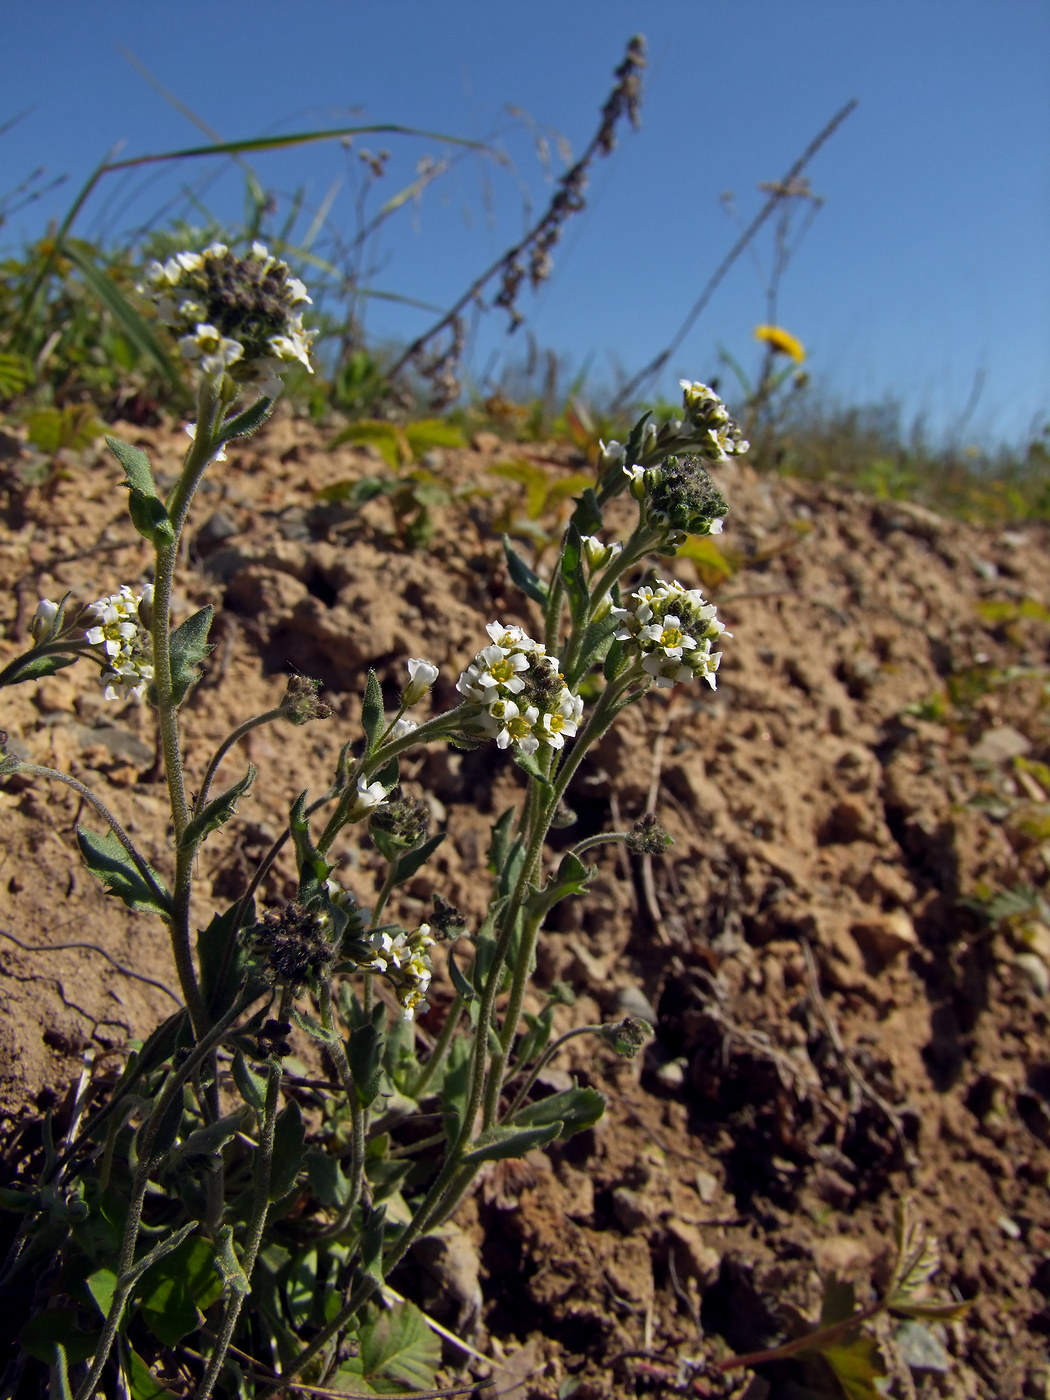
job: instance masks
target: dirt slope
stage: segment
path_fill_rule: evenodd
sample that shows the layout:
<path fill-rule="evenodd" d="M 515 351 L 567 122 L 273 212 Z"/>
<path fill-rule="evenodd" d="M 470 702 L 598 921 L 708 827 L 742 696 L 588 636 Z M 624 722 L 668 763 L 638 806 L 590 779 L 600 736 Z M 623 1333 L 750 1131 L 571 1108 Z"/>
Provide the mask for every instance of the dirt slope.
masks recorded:
<path fill-rule="evenodd" d="M 581 774 L 570 797 L 579 819 L 563 839 L 629 823 L 653 804 L 677 843 L 647 865 L 605 849 L 589 899 L 561 906 L 540 955 L 540 981 L 566 980 L 578 1001 L 560 1012 L 566 1026 L 631 1010 L 654 1017 L 658 1036 L 641 1061 L 626 1065 L 578 1040 L 559 1065 L 612 1095 L 609 1114 L 596 1130 L 485 1183 L 460 1218 L 480 1250 L 484 1307 L 474 1344 L 509 1359 L 494 1393 L 599 1396 L 657 1384 L 663 1359 L 755 1348 L 777 1335 L 777 1300 L 814 1313 L 829 1270 L 855 1278 L 862 1295 L 885 1259 L 895 1203 L 906 1194 L 943 1246 L 942 1289 L 978 1299 L 964 1324 L 942 1331 L 952 1369 L 915 1372 L 921 1395 L 1046 1396 L 1050 1277 L 1050 1059 L 1046 1041 L 1050 940 L 1037 899 L 1050 857 L 1050 741 L 1045 683 L 1050 575 L 1045 529 L 985 533 L 912 506 L 755 474 L 747 465 L 726 468 L 719 479 L 732 508 L 725 545 L 749 564 L 713 591 L 730 629 L 717 693 L 679 687 L 633 708 Z M 315 428 L 281 417 L 206 482 L 178 602 L 183 612 L 210 600 L 219 608 L 207 676 L 185 709 L 191 782 L 233 724 L 276 703 L 291 667 L 323 679 L 336 714 L 324 725 L 256 731 L 222 770 L 232 779 L 249 757 L 262 776 L 234 823 L 203 854 L 197 919 L 234 893 L 300 790 L 325 786 L 341 744 L 354 735 L 364 668 L 374 664 L 393 698 L 409 655 L 442 665 L 434 702 L 443 706 L 490 619 L 531 620 L 505 575 L 493 517 L 506 506 L 506 488 L 485 470 L 510 451 L 492 437 L 427 463 L 458 492 L 425 550 L 404 549 L 382 499 L 356 511 L 316 502 L 320 487 L 385 469 L 353 448 L 329 453 Z M 98 1066 L 168 1010 L 175 974 L 160 930 L 102 895 L 79 865 L 72 828 L 86 818 L 73 791 L 15 777 L 0 789 L 0 1121 L 9 1144 L 32 1144 L 40 1109 L 62 1101 L 90 1050 Z M 147 549 L 126 523 L 113 467 L 102 459 L 73 463 L 50 497 L 12 490 L 0 539 L 3 662 L 22 649 L 36 599 L 70 590 L 85 602 L 143 578 Z M 19 752 L 92 784 L 162 871 L 170 858 L 162 787 L 152 779 L 153 737 L 143 708 L 106 703 L 85 668 L 3 693 L 0 720 Z M 401 912 L 418 916 L 434 887 L 479 919 L 488 821 L 515 799 L 517 773 L 491 750 L 466 755 L 433 751 L 405 766 L 411 790 L 426 794 L 449 839 L 412 885 Z M 150 450 L 159 473 L 174 473 L 184 436 L 117 425 L 117 432 Z M 339 874 L 367 901 L 375 888 L 375 853 L 348 842 Z M 1024 886 L 1012 918 L 995 924 L 959 900 Z M 803 1395 L 797 1371 L 752 1380 L 749 1397 Z M 514 448 L 558 473 L 579 469 L 565 449 Z M 271 903 L 292 893 L 291 867 L 279 864 L 263 891 Z M 19 446 L 6 440 L 4 468 L 14 483 Z M 693 586 L 692 564 L 665 567 Z"/>

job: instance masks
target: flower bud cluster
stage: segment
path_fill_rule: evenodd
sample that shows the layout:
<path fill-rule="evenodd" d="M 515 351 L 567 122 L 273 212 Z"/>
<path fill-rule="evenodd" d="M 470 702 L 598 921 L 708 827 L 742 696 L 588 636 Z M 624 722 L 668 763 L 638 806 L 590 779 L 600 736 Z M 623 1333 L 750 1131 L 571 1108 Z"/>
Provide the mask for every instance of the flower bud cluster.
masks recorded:
<path fill-rule="evenodd" d="M 691 534 L 705 536 L 721 533 L 728 505 L 714 484 L 700 456 L 693 455 L 680 458 L 671 455 L 661 464 L 647 468 L 637 464 L 623 469 L 629 480 L 629 492 L 642 504 L 646 520 L 654 529 L 682 535 Z"/>
<path fill-rule="evenodd" d="M 493 622 L 486 629 L 491 641 L 460 676 L 456 687 L 459 693 L 482 708 L 476 722 L 483 733 L 495 738 L 500 749 L 514 744 L 525 754 L 534 755 L 541 743 L 553 749 L 562 749 L 566 738 L 576 735 L 584 703 L 567 688 L 556 658 L 548 656 L 543 645 L 528 637 L 522 628 Z"/>
<path fill-rule="evenodd" d="M 86 640 L 101 651 L 99 658 L 102 667 L 100 679 L 106 699 L 141 698 L 154 678 L 152 637 L 149 630 L 153 589 L 148 585 L 139 595 L 126 585 L 122 585 L 119 592 L 92 603 L 89 614 L 82 614 L 82 620 L 92 621 L 84 633 Z"/>
<path fill-rule="evenodd" d="M 290 275 L 286 264 L 270 255 L 264 245 L 255 241 L 246 257 L 238 257 L 222 243 L 214 243 L 202 252 L 180 252 L 163 263 L 151 262 L 139 291 L 155 303 L 160 320 L 175 332 L 182 354 L 210 377 L 228 372 L 235 381 L 252 385 L 257 394 L 272 398 L 281 391 L 280 370 L 289 363 L 298 362 L 312 372 L 309 347 L 316 333 L 303 330 L 301 311 L 295 309 L 311 300 L 302 281 Z"/>
<path fill-rule="evenodd" d="M 374 929 L 370 939 L 370 956 L 360 964 L 361 970 L 381 974 L 387 977 L 393 986 L 405 1020 L 412 1020 L 418 1007 L 426 1008 L 426 995 L 432 976 L 432 969 L 429 950 L 434 943 L 429 924 L 424 923 L 411 933 L 402 930 L 394 933 L 387 929 Z"/>
<path fill-rule="evenodd" d="M 749 449 L 749 445 L 718 395 L 705 384 L 682 379 L 680 383 L 682 388 L 686 423 L 679 431 L 683 438 L 687 437 L 702 457 L 713 463 L 724 463 L 732 457 L 745 454 Z"/>
<path fill-rule="evenodd" d="M 326 975 L 335 960 L 336 949 L 331 937 L 333 919 L 329 910 L 315 906 L 308 908 L 293 900 L 278 913 L 266 912 L 261 923 L 252 929 L 253 950 L 263 961 L 268 974 L 274 981 L 296 990 Z"/>
<path fill-rule="evenodd" d="M 658 580 L 656 587 L 643 587 L 631 595 L 634 606 L 612 610 L 620 625 L 613 636 L 623 644 L 627 658 L 640 656 L 642 669 L 657 680 L 658 686 L 665 687 L 702 677 L 714 690 L 721 653 L 711 651 L 712 641 L 725 631 L 725 626 L 716 617 L 716 605 L 706 602 L 700 590 L 687 590 L 678 582 L 668 583 Z"/>
<path fill-rule="evenodd" d="M 369 830 L 381 851 L 384 847 L 403 850 L 414 848 L 426 839 L 429 829 L 430 809 L 424 800 L 404 796 L 399 786 L 390 793 L 387 801 L 375 809 L 369 818 Z"/>
<path fill-rule="evenodd" d="M 331 707 L 317 697 L 321 682 L 304 676 L 293 674 L 288 679 L 286 693 L 280 707 L 284 718 L 297 727 L 317 719 L 329 718 L 332 713 Z"/>

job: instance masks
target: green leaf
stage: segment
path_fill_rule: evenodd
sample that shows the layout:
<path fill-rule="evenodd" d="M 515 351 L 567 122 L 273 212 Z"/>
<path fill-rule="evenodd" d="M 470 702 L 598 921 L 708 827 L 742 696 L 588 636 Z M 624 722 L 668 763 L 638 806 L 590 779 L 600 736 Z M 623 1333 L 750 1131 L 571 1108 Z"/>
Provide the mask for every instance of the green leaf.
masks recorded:
<path fill-rule="evenodd" d="M 73 665 L 79 658 L 79 654 L 67 657 L 60 655 L 39 655 L 34 651 L 29 651 L 7 665 L 3 670 L 1 684 L 5 686 L 18 684 L 31 680 L 38 680 L 54 674 L 61 669 Z"/>
<path fill-rule="evenodd" d="M 375 749 L 385 727 L 385 715 L 382 691 L 376 672 L 371 668 L 368 673 L 362 705 L 361 722 L 366 739 L 366 753 L 371 754 Z"/>
<path fill-rule="evenodd" d="M 554 1002 L 550 1002 L 538 1015 L 523 1013 L 528 1028 L 515 1046 L 515 1061 L 520 1066 L 527 1064 L 545 1049 L 550 1040 L 553 1029 Z"/>
<path fill-rule="evenodd" d="M 326 881 L 333 868 L 320 855 L 310 838 L 308 819 L 306 815 L 306 791 L 298 796 L 290 812 L 289 825 L 297 860 L 299 875 L 299 887 L 298 896 L 301 902 L 306 903 L 321 897 L 327 898 Z"/>
<path fill-rule="evenodd" d="M 578 500 L 576 509 L 571 518 L 572 522 L 582 535 L 595 535 L 602 529 L 604 523 L 602 513 L 598 503 L 596 493 L 592 487 L 587 487 Z"/>
<path fill-rule="evenodd" d="M 174 1395 L 172 1391 L 163 1386 L 151 1372 L 147 1364 L 134 1350 L 129 1348 L 128 1379 L 132 1400 L 163 1400 Z"/>
<path fill-rule="evenodd" d="M 273 1155 L 269 1196 L 271 1201 L 279 1200 L 292 1190 L 303 1163 L 305 1135 L 305 1127 L 298 1104 L 291 1099 L 277 1117 L 275 1126 Z"/>
<path fill-rule="evenodd" d="M 318 1148 L 311 1148 L 304 1154 L 308 1179 L 313 1193 L 322 1204 L 333 1209 L 341 1208 L 349 1200 L 350 1184 L 343 1171 L 338 1158 Z"/>
<path fill-rule="evenodd" d="M 347 443 L 359 445 L 370 444 L 378 450 L 392 470 L 396 471 L 411 458 L 411 448 L 403 430 L 391 423 L 378 420 L 363 419 L 348 426 L 337 434 L 328 445 L 330 450 Z"/>
<path fill-rule="evenodd" d="M 89 447 L 96 439 L 104 434 L 104 427 L 89 404 L 68 404 L 61 408 L 47 407 L 29 414 L 24 420 L 29 442 L 44 452 L 53 454 L 63 449 L 79 450 Z"/>
<path fill-rule="evenodd" d="M 597 866 L 587 867 L 575 853 L 569 852 L 563 858 L 556 873 L 542 891 L 533 891 L 526 901 L 530 916 L 541 917 L 559 902 L 570 895 L 583 893 L 597 873 Z"/>
<path fill-rule="evenodd" d="M 381 1205 L 370 1208 L 363 1204 L 362 1209 L 362 1228 L 360 1248 L 360 1265 L 365 1273 L 379 1282 L 383 1282 L 382 1262 L 385 1228 L 386 1207 Z"/>
<path fill-rule="evenodd" d="M 403 883 L 416 873 L 444 840 L 445 833 L 441 832 L 429 838 L 419 846 L 405 852 L 398 858 L 394 874 L 394 885 Z"/>
<path fill-rule="evenodd" d="M 352 1075 L 356 1086 L 359 1103 L 363 1107 L 370 1105 L 379 1094 L 382 1080 L 382 1067 L 384 1040 L 382 1033 L 373 1023 L 366 1022 L 352 1031 L 347 1044 L 347 1055 Z"/>
<path fill-rule="evenodd" d="M 859 1329 L 829 1347 L 820 1348 L 821 1354 L 832 1370 L 847 1400 L 885 1400 L 885 1391 L 877 1384 L 889 1374 L 875 1338 Z"/>
<path fill-rule="evenodd" d="M 545 607 L 549 596 L 549 585 L 535 573 L 515 551 L 508 535 L 504 534 L 502 540 L 511 580 L 532 600 Z"/>
<path fill-rule="evenodd" d="M 447 963 L 449 975 L 457 994 L 468 1003 L 474 999 L 475 991 L 460 968 L 452 951 L 449 948 Z"/>
<path fill-rule="evenodd" d="M 457 448 L 465 445 L 465 438 L 461 427 L 444 419 L 423 419 L 406 425 L 404 432 L 413 456 L 417 458 L 427 451 L 434 448 Z"/>
<path fill-rule="evenodd" d="M 264 1111 L 267 1083 L 266 1078 L 255 1071 L 251 1066 L 242 1050 L 238 1049 L 235 1053 L 232 1066 L 233 1078 L 238 1089 L 246 1103 L 259 1115 Z"/>
<path fill-rule="evenodd" d="M 114 1298 L 118 1281 L 116 1272 L 112 1268 L 104 1267 L 97 1270 L 87 1278 L 86 1283 L 87 1288 L 92 1298 L 96 1304 L 103 1319 L 107 1316 Z"/>
<path fill-rule="evenodd" d="M 619 620 L 610 613 L 599 621 L 588 624 L 581 639 L 579 659 L 572 673 L 571 684 L 573 685 L 593 667 L 603 662 L 614 640 L 614 634 L 620 624 Z"/>
<path fill-rule="evenodd" d="M 512 748 L 514 761 L 521 770 L 545 787 L 550 787 L 549 779 L 542 770 L 535 755 L 527 753 L 516 743 Z"/>
<path fill-rule="evenodd" d="M 581 533 L 575 524 L 571 522 L 567 528 L 560 564 L 561 575 L 565 584 L 573 621 L 579 623 L 585 617 L 589 604 L 589 597 Z"/>
<path fill-rule="evenodd" d="M 441 1344 L 426 1322 L 420 1310 L 406 1301 L 380 1313 L 373 1322 L 362 1323 L 359 1332 L 361 1374 L 367 1381 L 393 1381 L 418 1390 L 433 1388 L 436 1371 L 441 1362 Z"/>
<path fill-rule="evenodd" d="M 99 836 L 87 829 L 77 827 L 78 845 L 87 867 L 102 883 L 108 892 L 118 897 L 133 911 L 157 914 L 164 918 L 171 918 L 171 899 L 157 874 L 149 867 L 160 890 L 159 894 L 152 889 L 131 861 L 117 837 L 111 831 Z"/>
<path fill-rule="evenodd" d="M 184 1101 L 182 1093 L 176 1093 L 162 1115 L 155 1130 L 150 1150 L 151 1157 L 155 1162 L 163 1159 L 174 1145 L 178 1137 L 184 1111 Z M 143 1138 L 145 1123 L 138 1133 L 139 1138 Z"/>
<path fill-rule="evenodd" d="M 79 1364 L 93 1355 L 101 1335 L 100 1330 L 85 1332 L 76 1327 L 76 1310 L 72 1308 L 57 1308 L 39 1312 L 26 1323 L 19 1336 L 19 1341 L 31 1357 L 50 1365 L 54 1359 L 54 1349 L 57 1344 L 62 1347 L 69 1362 Z"/>
<path fill-rule="evenodd" d="M 610 683 L 618 678 L 625 666 L 625 654 L 623 642 L 613 639 L 605 658 L 603 666 L 603 675 L 606 681 Z"/>
<path fill-rule="evenodd" d="M 189 690 L 199 677 L 199 666 L 212 649 L 207 640 L 215 609 L 209 604 L 192 615 L 170 634 L 170 642 L 173 702 L 177 705 L 181 704 Z"/>
<path fill-rule="evenodd" d="M 231 1293 L 246 1295 L 250 1290 L 250 1283 L 235 1249 L 232 1224 L 225 1224 L 219 1229 L 216 1239 L 216 1252 L 213 1262 L 214 1266 L 220 1277 L 222 1290 L 227 1296 Z"/>
<path fill-rule="evenodd" d="M 136 529 L 146 538 L 157 544 L 172 543 L 174 532 L 167 510 L 158 495 L 149 460 L 145 452 L 112 436 L 107 436 L 105 441 L 124 469 L 125 479 L 123 483 L 130 491 L 129 512 Z"/>
<path fill-rule="evenodd" d="M 464 1036 L 454 1039 L 448 1056 L 447 1065 L 441 1091 L 443 1123 L 447 1141 L 452 1144 L 458 1136 L 466 1106 L 466 1100 L 470 1071 L 470 1048 Z"/>
<path fill-rule="evenodd" d="M 274 400 L 263 397 L 242 412 L 224 421 L 219 432 L 219 443 L 225 443 L 235 438 L 251 436 L 273 412 Z"/>
<path fill-rule="evenodd" d="M 180 1144 L 174 1156 L 175 1160 L 198 1157 L 210 1157 L 217 1153 L 243 1129 L 249 1108 L 243 1105 L 232 1113 L 224 1116 L 189 1133 Z"/>
<path fill-rule="evenodd" d="M 641 452 L 645 427 L 652 414 L 651 410 L 647 410 L 635 424 L 625 445 L 625 462 L 629 466 L 638 462 Z M 621 471 L 618 476 L 621 489 L 626 486 L 627 478 Z"/>
<path fill-rule="evenodd" d="M 198 1327 L 201 1320 L 200 1310 L 206 1308 L 221 1295 L 222 1282 L 213 1265 L 214 1250 L 210 1242 L 198 1235 L 185 1240 L 166 1257 L 156 1262 L 143 1274 L 136 1291 L 142 1317 L 158 1340 L 172 1347 L 184 1336 Z"/>
<path fill-rule="evenodd" d="M 490 870 L 499 875 L 506 865 L 512 838 L 512 830 L 517 810 L 510 808 L 503 812 L 492 827 L 490 842 L 487 854 Z"/>
<path fill-rule="evenodd" d="M 594 1088 L 575 1087 L 549 1096 L 518 1111 L 509 1122 L 515 1126 L 547 1125 L 556 1122 L 559 1126 L 558 1137 L 565 1139 L 591 1126 L 601 1118 L 605 1110 L 606 1098 Z"/>
<path fill-rule="evenodd" d="M 219 1016 L 231 1005 L 239 987 L 246 958 L 245 948 L 236 938 L 233 921 L 238 909 L 234 906 L 221 914 L 216 914 L 205 929 L 199 931 L 197 941 L 197 953 L 200 966 L 202 992 L 213 1015 Z M 219 981 L 231 939 L 235 940 L 233 955 L 229 958 L 222 986 Z"/>
<path fill-rule="evenodd" d="M 181 850 L 193 850 L 212 832 L 222 827 L 235 812 L 238 799 L 249 792 L 259 771 L 254 764 L 249 763 L 246 775 L 219 796 L 208 802 L 203 809 L 187 823 L 177 848 Z"/>
<path fill-rule="evenodd" d="M 559 1120 L 535 1126 L 523 1127 L 503 1125 L 485 1130 L 477 1140 L 476 1146 L 463 1157 L 464 1163 L 478 1164 L 482 1162 L 524 1157 L 531 1149 L 545 1145 L 561 1135 L 562 1125 Z"/>
<path fill-rule="evenodd" d="M 524 458 L 517 458 L 512 460 L 494 463 L 487 469 L 490 474 L 505 479 L 517 482 L 526 488 L 526 512 L 530 520 L 537 520 L 542 514 L 551 481 L 551 474 L 536 463 Z"/>
<path fill-rule="evenodd" d="M 381 495 L 391 493 L 399 484 L 397 479 L 370 477 L 355 479 L 349 479 L 334 483 L 322 488 L 315 493 L 315 500 L 330 502 L 346 502 L 355 507 L 361 506 Z"/>

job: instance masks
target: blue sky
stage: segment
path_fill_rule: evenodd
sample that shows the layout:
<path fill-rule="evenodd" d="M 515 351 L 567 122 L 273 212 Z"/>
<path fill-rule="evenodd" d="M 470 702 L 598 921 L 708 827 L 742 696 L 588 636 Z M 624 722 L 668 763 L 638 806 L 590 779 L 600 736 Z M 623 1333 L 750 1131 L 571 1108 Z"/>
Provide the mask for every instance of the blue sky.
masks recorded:
<path fill-rule="evenodd" d="M 807 345 L 812 377 L 827 394 L 849 404 L 898 400 L 908 420 L 921 415 L 933 432 L 970 440 L 1022 442 L 1050 413 L 1050 8 L 1042 0 L 509 0 L 96 0 L 55 0 L 48 6 L 7 7 L 1 120 L 26 114 L 0 141 L 0 194 L 41 166 L 67 184 L 15 215 L 0 238 L 32 236 L 65 210 L 77 186 L 117 141 L 127 156 L 199 143 L 200 133 L 129 64 L 124 48 L 225 139 L 315 126 L 390 121 L 497 143 L 514 161 L 513 173 L 482 157 L 466 157 L 386 227 L 374 252 L 374 285 L 443 306 L 522 231 L 522 188 L 539 209 L 550 194 L 530 131 L 504 109 L 514 103 L 580 151 L 588 140 L 628 36 L 644 33 L 650 53 L 640 132 L 624 131 L 617 152 L 594 168 L 586 212 L 569 226 L 548 285 L 521 301 L 538 341 L 611 381 L 614 363 L 634 372 L 665 344 L 738 232 L 719 197 L 729 190 L 744 221 L 760 207 L 759 182 L 777 179 L 835 111 L 854 96 L 860 105 L 808 170 L 823 203 L 782 282 L 778 319 Z M 361 145 L 393 153 L 373 207 L 411 180 L 418 158 L 451 153 L 435 141 L 362 138 L 348 154 L 337 143 L 255 159 L 257 173 L 282 210 L 300 185 L 315 207 L 342 176 L 329 216 L 345 233 L 353 232 Z M 715 375 L 721 345 L 749 369 L 758 362 L 752 328 L 765 319 L 765 277 L 754 258 L 744 257 L 731 274 L 657 386 L 670 393 L 678 376 Z M 88 203 L 78 230 L 119 229 L 150 217 L 189 180 L 186 167 L 108 184 Z M 214 160 L 193 170 L 192 181 L 214 177 L 202 197 L 221 215 L 239 211 L 242 187 L 238 173 Z M 405 337 L 427 324 L 426 314 L 372 301 L 367 322 L 376 336 Z M 492 354 L 519 353 L 494 314 L 485 319 L 472 362 L 479 374 Z M 983 385 L 968 423 L 957 424 L 979 381 Z M 756 251 L 768 266 L 769 238 Z"/>

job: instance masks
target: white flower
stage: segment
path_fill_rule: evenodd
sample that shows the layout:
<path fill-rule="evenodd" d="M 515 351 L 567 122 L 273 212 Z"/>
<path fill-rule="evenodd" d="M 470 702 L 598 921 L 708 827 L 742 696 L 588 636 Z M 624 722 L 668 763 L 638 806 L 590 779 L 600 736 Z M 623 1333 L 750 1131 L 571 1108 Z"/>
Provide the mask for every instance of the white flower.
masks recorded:
<path fill-rule="evenodd" d="M 347 814 L 347 818 L 351 823 L 360 821 L 376 808 L 384 803 L 387 797 L 387 791 L 379 780 L 367 785 L 363 777 L 358 777 L 355 797 Z"/>
<path fill-rule="evenodd" d="M 317 332 L 305 332 L 298 327 L 289 329 L 288 333 L 271 337 L 269 341 L 269 347 L 278 360 L 289 361 L 298 361 L 304 365 L 308 372 L 313 373 L 313 367 L 310 360 L 310 344 Z"/>
<path fill-rule="evenodd" d="M 381 782 L 377 781 L 366 785 L 363 778 L 359 778 L 357 795 L 359 803 L 369 810 L 381 805 L 386 799 L 386 791 Z"/>
<path fill-rule="evenodd" d="M 723 533 L 724 517 L 715 517 L 710 523 L 708 533 L 712 535 Z"/>
<path fill-rule="evenodd" d="M 181 336 L 178 343 L 184 357 L 191 360 L 199 360 L 202 370 L 209 375 L 219 374 L 243 357 L 244 347 L 239 341 L 223 337 L 217 329 L 209 323 L 198 322 L 192 335 Z"/>
<path fill-rule="evenodd" d="M 515 625 L 505 626 L 496 621 L 486 625 L 486 631 L 494 644 L 505 651 L 515 650 L 531 654 L 544 654 L 545 648 L 527 635 L 522 627 Z"/>
<path fill-rule="evenodd" d="M 657 651 L 645 657 L 642 663 L 644 670 L 657 679 L 658 687 L 669 688 L 677 682 L 684 682 L 692 679 L 694 673 L 688 666 L 675 659 L 664 656 Z"/>
<path fill-rule="evenodd" d="M 497 746 L 505 749 L 513 742 L 526 754 L 534 754 L 540 742 L 533 731 L 539 719 L 539 709 L 531 704 L 522 713 L 515 704 L 515 714 L 506 718 L 496 737 Z"/>
<path fill-rule="evenodd" d="M 520 652 L 509 652 L 500 646 L 493 645 L 483 649 L 477 656 L 478 672 L 475 684 L 484 689 L 494 689 L 499 686 L 513 693 L 519 693 L 524 687 L 524 682 L 519 673 L 527 670 L 529 665 L 528 656 Z"/>
<path fill-rule="evenodd" d="M 439 675 L 439 667 L 422 658 L 408 658 L 409 682 L 402 693 L 402 703 L 407 708 L 417 703 L 430 688 Z"/>
<path fill-rule="evenodd" d="M 418 728 L 417 721 L 404 717 L 397 720 L 394 724 L 391 731 L 391 739 L 395 741 L 405 738 L 409 734 Z"/>

